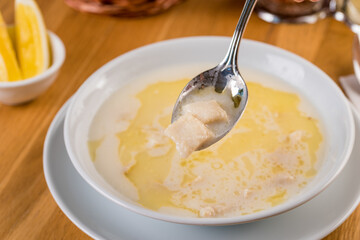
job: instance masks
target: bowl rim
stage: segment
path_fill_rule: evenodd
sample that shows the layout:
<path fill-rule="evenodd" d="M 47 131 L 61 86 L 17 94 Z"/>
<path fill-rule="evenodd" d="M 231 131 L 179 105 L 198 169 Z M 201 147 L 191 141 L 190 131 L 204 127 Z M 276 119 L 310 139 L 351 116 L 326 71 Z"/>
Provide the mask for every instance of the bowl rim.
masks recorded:
<path fill-rule="evenodd" d="M 345 106 L 349 121 L 349 144 L 343 159 L 334 173 L 328 180 L 319 187 L 310 189 L 306 193 L 306 195 L 299 195 L 291 201 L 287 201 L 277 206 L 265 210 L 250 214 L 230 217 L 208 218 L 199 218 L 178 216 L 154 211 L 141 206 L 135 203 L 125 202 L 114 196 L 103 189 L 84 171 L 78 162 L 74 151 L 70 143 L 69 129 L 70 121 L 70 114 L 77 100 L 83 91 L 93 81 L 113 67 L 119 61 L 123 58 L 131 57 L 146 49 L 162 45 L 180 43 L 184 41 L 199 41 L 218 40 L 224 40 L 229 41 L 231 37 L 215 36 L 197 36 L 189 37 L 177 38 L 158 42 L 140 47 L 123 54 L 115 58 L 104 65 L 91 74 L 75 93 L 70 103 L 65 116 L 64 127 L 64 137 L 65 145 L 71 161 L 78 172 L 86 182 L 102 195 L 119 205 L 125 208 L 142 215 L 156 219 L 174 223 L 194 225 L 213 225 L 217 226 L 247 223 L 267 218 L 286 212 L 295 208 L 314 198 L 324 190 L 336 177 L 342 170 L 348 161 L 352 151 L 355 139 L 355 125 L 350 103 L 347 100 L 343 93 L 333 80 L 328 75 L 315 65 L 307 60 L 295 54 L 288 51 L 272 45 L 254 40 L 245 39 L 241 40 L 250 44 L 272 49 L 288 58 L 294 59 L 300 64 L 309 67 L 327 80 L 330 87 L 334 89 L 342 100 Z"/>
<path fill-rule="evenodd" d="M 0 82 L 0 88 L 2 89 L 19 87 L 29 85 L 43 80 L 46 79 L 55 73 L 61 67 L 65 60 L 66 54 L 65 46 L 64 45 L 60 38 L 54 33 L 52 31 L 48 30 L 48 34 L 49 38 L 50 46 L 52 50 L 52 62 L 51 66 L 44 71 L 44 72 L 33 77 L 16 81 L 6 82 Z M 56 50 L 59 54 L 53 54 Z"/>

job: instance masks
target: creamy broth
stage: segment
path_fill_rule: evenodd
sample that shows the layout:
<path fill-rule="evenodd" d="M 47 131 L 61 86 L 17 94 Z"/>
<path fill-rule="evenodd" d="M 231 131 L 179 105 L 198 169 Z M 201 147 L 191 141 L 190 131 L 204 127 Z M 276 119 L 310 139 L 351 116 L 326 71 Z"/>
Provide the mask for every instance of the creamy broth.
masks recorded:
<path fill-rule="evenodd" d="M 270 88 L 269 84 L 259 83 L 254 76 L 255 82 L 247 81 L 249 92 L 248 106 L 235 128 L 223 139 L 205 150 L 194 152 L 188 157 L 184 159 L 180 157 L 173 142 L 164 135 L 164 129 L 170 124 L 172 108 L 180 92 L 189 79 L 165 82 L 161 81 L 149 83 L 137 92 L 120 90 L 111 96 L 98 111 L 92 123 L 89 134 L 89 152 L 98 171 L 108 183 L 121 193 L 145 207 L 156 211 L 179 215 L 199 217 L 228 217 L 253 213 L 278 205 L 300 192 L 316 174 L 320 164 L 318 160 L 323 139 L 318 120 L 314 116 L 313 111 L 305 111 L 306 101 L 291 91 Z"/>

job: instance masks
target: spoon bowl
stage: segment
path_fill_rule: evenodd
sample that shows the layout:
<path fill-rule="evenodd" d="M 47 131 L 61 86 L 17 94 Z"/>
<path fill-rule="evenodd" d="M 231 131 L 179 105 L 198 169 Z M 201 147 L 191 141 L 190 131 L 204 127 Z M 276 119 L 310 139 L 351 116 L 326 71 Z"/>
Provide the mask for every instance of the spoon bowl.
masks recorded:
<path fill-rule="evenodd" d="M 206 88 L 211 90 L 212 94 L 203 95 L 201 98 L 209 100 L 214 98 L 213 94 L 217 95 L 221 98 L 226 98 L 225 100 L 230 106 L 225 106 L 229 117 L 229 121 L 221 126 L 220 130 L 215 132 L 217 133 L 213 139 L 204 143 L 198 150 L 204 149 L 218 141 L 226 135 L 231 130 L 243 113 L 247 103 L 248 95 L 247 85 L 236 68 L 230 67 L 226 67 L 219 65 L 215 67 L 199 74 L 188 83 L 182 91 L 175 105 L 172 117 L 172 122 L 176 121 L 181 115 L 182 111 L 182 107 L 186 105 L 192 101 L 192 96 L 197 95 Z M 231 99 L 232 103 L 229 100 Z"/>

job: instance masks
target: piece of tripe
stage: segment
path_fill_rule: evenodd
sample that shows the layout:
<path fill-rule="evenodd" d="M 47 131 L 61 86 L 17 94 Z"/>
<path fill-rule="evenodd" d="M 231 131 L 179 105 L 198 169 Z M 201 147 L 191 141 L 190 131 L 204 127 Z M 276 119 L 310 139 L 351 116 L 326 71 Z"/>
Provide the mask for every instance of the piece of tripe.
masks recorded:
<path fill-rule="evenodd" d="M 214 100 L 209 100 L 211 101 L 201 101 L 195 102 L 188 104 L 183 107 L 183 112 L 186 113 L 184 114 L 189 113 L 198 119 L 205 124 L 216 122 L 228 122 L 228 118 L 227 114 L 221 106 Z"/>
<path fill-rule="evenodd" d="M 175 142 L 177 150 L 182 158 L 186 158 L 188 156 L 194 151 L 198 149 L 201 145 L 210 139 L 214 137 L 213 132 L 208 129 L 205 124 L 195 117 L 190 114 L 185 114 L 177 119 L 175 122 L 168 126 L 165 130 L 165 134 L 169 137 Z"/>

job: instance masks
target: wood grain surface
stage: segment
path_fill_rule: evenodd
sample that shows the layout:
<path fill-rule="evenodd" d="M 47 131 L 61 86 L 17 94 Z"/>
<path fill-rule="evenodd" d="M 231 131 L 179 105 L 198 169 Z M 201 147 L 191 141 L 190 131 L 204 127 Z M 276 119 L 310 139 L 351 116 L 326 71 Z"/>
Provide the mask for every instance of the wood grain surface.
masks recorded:
<path fill-rule="evenodd" d="M 56 113 L 65 102 L 94 71 L 110 60 L 128 51 L 144 45 L 167 39 L 199 35 L 218 35 L 231 36 L 241 11 L 243 2 L 239 0 L 187 0 L 162 14 L 145 18 L 126 19 L 80 13 L 66 6 L 62 0 L 37 0 L 42 11 L 48 28 L 60 36 L 67 48 L 67 57 L 60 74 L 48 91 L 35 100 L 27 104 L 13 107 L 0 104 L 0 239 L 90 239 L 87 235 L 77 228 L 62 212 L 53 199 L 45 182 L 42 163 L 43 144 L 47 130 Z M 254 14 L 249 23 L 245 37 L 281 47 L 301 56 L 318 66 L 337 82 L 340 75 L 353 74 L 351 50 L 353 34 L 345 25 L 332 19 L 325 19 L 311 25 L 275 25 L 263 22 Z M 360 206 L 346 221 L 325 239 L 330 240 L 334 239 L 355 240 L 360 239 Z M 13 0 L 0 0 L 0 9 L 7 23 L 12 23 L 14 15 Z"/>

